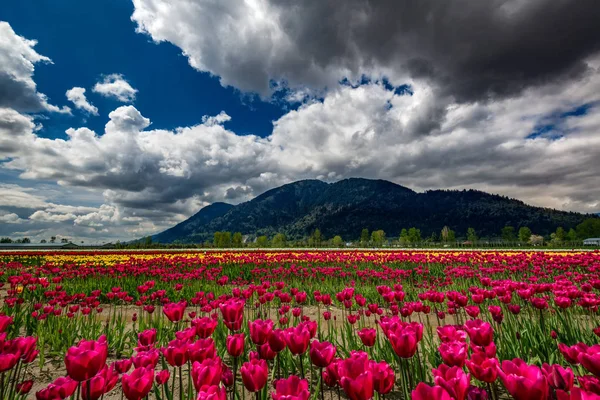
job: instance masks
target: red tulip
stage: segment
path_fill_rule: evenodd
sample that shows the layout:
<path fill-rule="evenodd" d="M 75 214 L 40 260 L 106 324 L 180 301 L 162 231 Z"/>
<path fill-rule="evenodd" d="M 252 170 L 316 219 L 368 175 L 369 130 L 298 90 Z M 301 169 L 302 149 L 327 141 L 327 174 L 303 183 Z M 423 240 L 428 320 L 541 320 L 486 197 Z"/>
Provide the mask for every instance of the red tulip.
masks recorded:
<path fill-rule="evenodd" d="M 223 366 L 221 378 L 221 382 L 224 386 L 229 387 L 233 386 L 234 380 L 233 374 L 231 370 L 225 366 Z"/>
<path fill-rule="evenodd" d="M 245 335 L 244 333 L 229 335 L 226 340 L 226 344 L 227 352 L 233 357 L 238 357 L 242 355 L 244 351 L 244 347 Z"/>
<path fill-rule="evenodd" d="M 457 341 L 451 342 L 445 342 L 440 345 L 438 349 L 444 363 L 449 366 L 456 366 L 463 367 L 465 363 L 467 356 L 467 347 L 466 343 Z"/>
<path fill-rule="evenodd" d="M 363 329 L 358 331 L 358 335 L 361 340 L 361 341 L 365 346 L 370 347 L 374 346 L 376 340 L 377 334 L 377 330 L 374 328 L 365 328 Z"/>
<path fill-rule="evenodd" d="M 373 372 L 371 372 L 368 357 L 366 353 L 362 352 L 353 351 L 349 358 L 342 360 L 338 362 L 338 370 L 340 378 L 340 384 L 348 396 L 352 400 L 367 400 L 373 398 L 374 388 Z"/>
<path fill-rule="evenodd" d="M 218 385 L 220 381 L 222 373 L 222 360 L 217 357 L 213 359 L 206 359 L 201 363 L 197 362 L 193 362 L 191 374 L 193 384 L 198 392 L 202 386 L 207 386 Z"/>
<path fill-rule="evenodd" d="M 167 369 L 163 369 L 165 370 L 161 370 L 155 377 L 155 381 L 157 385 L 163 385 L 167 383 L 170 377 L 170 371 Z"/>
<path fill-rule="evenodd" d="M 412 358 L 416 352 L 419 340 L 419 333 L 412 325 L 397 325 L 395 330 L 387 330 L 387 336 L 393 349 L 398 356 L 402 358 Z"/>
<path fill-rule="evenodd" d="M 456 400 L 465 400 L 470 384 L 470 374 L 465 374 L 461 367 L 457 366 L 450 367 L 442 363 L 438 368 L 432 370 L 434 377 L 434 383 L 443 388 Z"/>
<path fill-rule="evenodd" d="M 467 400 L 488 400 L 488 394 L 485 389 L 471 385 L 468 390 L 467 395 Z"/>
<path fill-rule="evenodd" d="M 411 397 L 412 400 L 453 400 L 449 393 L 440 386 L 436 386 L 432 387 L 428 385 L 421 381 L 413 391 L 412 390 Z"/>
<path fill-rule="evenodd" d="M 139 368 L 151 366 L 153 369 L 156 365 L 160 357 L 158 350 L 155 349 L 151 350 L 142 352 L 138 352 L 136 355 L 131 358 L 133 364 L 135 368 Z"/>
<path fill-rule="evenodd" d="M 522 359 L 514 359 L 511 361 L 506 360 L 502 362 L 502 368 L 497 371 L 508 392 L 517 400 L 546 400 L 548 395 L 548 384 L 546 379 L 540 368 L 536 366 L 526 364 Z"/>
<path fill-rule="evenodd" d="M 275 392 L 272 394 L 273 400 L 307 400 L 310 396 L 308 382 L 294 375 L 290 375 L 287 379 L 280 379 L 274 382 Z"/>
<path fill-rule="evenodd" d="M 567 362 L 573 365 L 579 364 L 579 357 L 580 353 L 587 351 L 588 346 L 582 342 L 572 346 L 568 346 L 562 343 L 558 343 L 558 348 L 561 353 L 565 358 Z"/>
<path fill-rule="evenodd" d="M 89 380 L 82 382 L 81 393 L 82 400 L 98 400 L 106 393 L 112 390 L 118 382 L 119 376 L 118 372 L 113 368 L 109 368 L 105 366 L 102 371 Z"/>
<path fill-rule="evenodd" d="M 122 375 L 122 389 L 125 396 L 128 400 L 140 400 L 147 396 L 152 388 L 154 377 L 154 369 L 150 367 L 144 367 L 140 368 L 136 368 L 132 373 Z"/>
<path fill-rule="evenodd" d="M 456 326 L 452 325 L 445 325 L 437 328 L 437 332 L 438 336 L 442 342 L 452 342 L 456 341 L 465 342 L 467 334 L 464 330 L 459 330 Z"/>
<path fill-rule="evenodd" d="M 466 360 L 466 365 L 468 369 L 475 378 L 483 382 L 492 383 L 496 381 L 497 377 L 497 371 L 499 367 L 498 359 L 492 358 L 488 358 L 482 353 L 473 353 L 470 360 Z"/>
<path fill-rule="evenodd" d="M 262 360 L 253 359 L 248 362 L 244 363 L 240 369 L 241 374 L 243 383 L 247 390 L 251 392 L 256 392 L 260 390 L 264 387 L 267 382 L 268 374 L 268 367 L 266 361 Z"/>
<path fill-rule="evenodd" d="M 595 393 L 600 395 L 600 379 L 592 375 L 587 375 L 589 376 L 581 376 L 577 377 L 578 382 L 581 388 L 582 388 L 589 392 Z"/>
<path fill-rule="evenodd" d="M 4 332 L 7 330 L 8 326 L 12 324 L 13 322 L 13 317 L 4 315 L 0 315 L 0 333 Z"/>
<path fill-rule="evenodd" d="M 578 355 L 578 360 L 584 368 L 590 372 L 600 378 L 600 345 L 594 345 L 589 347 L 583 351 Z"/>
<path fill-rule="evenodd" d="M 227 400 L 227 395 L 225 387 L 220 387 L 216 385 L 209 386 L 203 386 L 199 391 L 196 400 Z"/>
<path fill-rule="evenodd" d="M 314 340 L 310 345 L 310 349 L 309 353 L 312 363 L 316 366 L 320 368 L 324 368 L 328 366 L 333 360 L 335 356 L 336 352 L 336 347 L 330 343 L 325 341 L 321 342 Z"/>
<path fill-rule="evenodd" d="M 285 338 L 287 346 L 292 354 L 296 355 L 305 353 L 309 345 L 311 337 L 311 334 L 308 327 L 303 324 L 299 324 L 298 326 L 289 328 L 285 331 L 286 335 Z"/>
<path fill-rule="evenodd" d="M 89 379 L 95 375 L 104 367 L 107 358 L 108 348 L 105 336 L 101 336 L 97 341 L 91 340 L 81 340 L 78 345 L 69 348 L 65 357 L 65 363 L 67 372 L 70 377 L 76 381 L 81 382 Z"/>
<path fill-rule="evenodd" d="M 492 326 L 488 323 L 481 320 L 470 320 L 465 322 L 464 328 L 473 343 L 478 346 L 488 346 L 492 342 L 493 338 L 493 330 Z"/>
<path fill-rule="evenodd" d="M 240 330 L 242 325 L 243 319 L 243 314 L 245 302 L 239 299 L 230 299 L 218 305 L 222 314 L 224 323 L 230 330 L 235 331 Z"/>
<path fill-rule="evenodd" d="M 165 358 L 170 365 L 175 367 L 179 367 L 183 365 L 187 362 L 188 358 L 188 353 L 187 349 L 188 345 L 188 342 L 183 340 L 176 339 L 169 342 L 167 347 L 162 349 L 163 354 Z"/>
<path fill-rule="evenodd" d="M 171 303 L 163 305 L 163 312 L 168 319 L 172 322 L 177 322 L 183 319 L 184 313 L 185 315 L 186 302 L 180 302 L 178 303 Z"/>
<path fill-rule="evenodd" d="M 259 355 L 261 359 L 269 360 L 273 360 L 277 355 L 277 353 L 273 351 L 270 347 L 268 343 L 266 343 L 262 345 L 259 345 L 257 349 Z"/>
<path fill-rule="evenodd" d="M 156 342 L 156 338 L 157 332 L 155 328 L 152 328 L 139 333 L 138 336 L 138 345 L 140 346 L 147 347 L 151 346 Z"/>
<path fill-rule="evenodd" d="M 570 391 L 573 386 L 574 382 L 574 375 L 573 371 L 569 368 L 564 368 L 558 364 L 550 365 L 544 363 L 542 366 L 542 371 L 546 377 L 547 381 L 553 388 L 566 391 Z"/>
<path fill-rule="evenodd" d="M 395 379 L 394 370 L 384 360 L 378 363 L 374 361 L 370 361 L 370 369 L 373 375 L 374 390 L 381 395 L 385 395 L 391 391 L 394 385 Z"/>
<path fill-rule="evenodd" d="M 191 363 L 196 361 L 201 362 L 209 358 L 213 358 L 217 355 L 215 344 L 213 339 L 209 337 L 205 339 L 200 339 L 193 343 L 187 346 L 188 357 Z"/>
<path fill-rule="evenodd" d="M 206 317 L 202 317 L 204 318 L 199 318 L 192 321 L 192 326 L 195 326 L 197 336 L 201 339 L 205 339 L 210 337 L 212 335 L 218 324 L 218 321 L 212 318 Z"/>
<path fill-rule="evenodd" d="M 124 360 L 119 360 L 114 362 L 112 365 L 114 367 L 115 371 L 121 374 L 128 372 L 132 365 L 132 360 L 130 359 L 122 359 Z"/>
<path fill-rule="evenodd" d="M 31 390 L 33 386 L 33 380 L 28 380 L 21 382 L 16 385 L 16 392 L 21 395 L 23 396 L 29 393 Z"/>
<path fill-rule="evenodd" d="M 49 400 L 64 399 L 72 395 L 75 391 L 78 385 L 78 382 L 74 380 L 67 376 L 68 377 L 61 377 L 57 378 L 54 382 L 50 383 L 47 387 L 37 392 L 36 393 L 36 400 Z"/>
<path fill-rule="evenodd" d="M 249 326 L 250 336 L 251 339 L 254 344 L 259 345 L 265 344 L 269 338 L 273 329 L 273 322 L 271 319 L 263 320 L 258 319 L 248 323 Z"/>
<path fill-rule="evenodd" d="M 281 329 L 274 329 L 271 334 L 268 340 L 268 343 L 270 347 L 274 352 L 278 353 L 285 349 L 287 345 L 286 342 L 286 336 L 287 336 L 285 331 Z"/>

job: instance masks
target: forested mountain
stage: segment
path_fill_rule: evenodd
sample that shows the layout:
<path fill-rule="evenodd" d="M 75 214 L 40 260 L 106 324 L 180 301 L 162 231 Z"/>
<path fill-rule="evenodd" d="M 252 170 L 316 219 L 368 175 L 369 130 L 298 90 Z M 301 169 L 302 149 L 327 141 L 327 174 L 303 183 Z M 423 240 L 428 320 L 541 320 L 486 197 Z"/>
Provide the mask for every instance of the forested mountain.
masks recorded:
<path fill-rule="evenodd" d="M 388 181 L 352 178 L 333 183 L 327 183 L 317 180 L 304 180 L 284 185 L 266 192 L 250 201 L 235 206 L 224 203 L 215 203 L 204 208 L 187 220 L 166 231 L 152 237 L 153 241 L 168 243 L 174 242 L 195 243 L 211 240 L 216 231 L 240 232 L 244 235 L 256 236 L 283 233 L 290 239 L 305 237 L 318 228 L 326 238 L 337 234 L 346 240 L 358 239 L 363 228 L 371 230 L 384 230 L 387 237 L 398 237 L 402 228 L 417 227 L 425 238 L 434 233 L 438 234 L 445 225 L 456 232 L 458 236 L 464 236 L 469 227 L 474 228 L 479 237 L 497 236 L 505 225 L 517 227 L 528 226 L 534 234 L 548 235 L 560 226 L 567 230 L 575 227 L 591 215 L 560 211 L 530 206 L 518 200 L 474 190 L 435 190 L 419 193 Z"/>

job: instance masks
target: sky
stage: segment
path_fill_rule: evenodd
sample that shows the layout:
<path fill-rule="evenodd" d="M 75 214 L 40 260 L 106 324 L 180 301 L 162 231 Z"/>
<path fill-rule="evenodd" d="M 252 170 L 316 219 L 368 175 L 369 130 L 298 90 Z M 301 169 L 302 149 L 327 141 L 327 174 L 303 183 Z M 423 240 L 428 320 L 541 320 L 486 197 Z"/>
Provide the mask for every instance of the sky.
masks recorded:
<path fill-rule="evenodd" d="M 54 236 L 92 243 L 134 239 L 164 230 L 217 200 L 237 204 L 279 185 L 302 179 L 320 179 L 331 182 L 350 177 L 385 179 L 417 190 L 473 188 L 520 199 L 533 205 L 580 212 L 600 212 L 600 23 L 600 4 L 595 0 L 505 0 L 475 1 L 347 0 L 342 8 L 336 0 L 285 1 L 281 0 L 4 0 L 0 5 L 0 236 L 30 237 L 34 242 Z"/>

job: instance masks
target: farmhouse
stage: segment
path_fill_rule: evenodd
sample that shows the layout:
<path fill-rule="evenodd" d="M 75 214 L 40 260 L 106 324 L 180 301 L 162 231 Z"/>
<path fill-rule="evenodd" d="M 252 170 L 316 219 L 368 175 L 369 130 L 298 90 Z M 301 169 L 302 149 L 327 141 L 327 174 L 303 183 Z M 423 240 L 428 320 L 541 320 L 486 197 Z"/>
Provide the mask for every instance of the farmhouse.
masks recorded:
<path fill-rule="evenodd" d="M 586 245 L 596 246 L 600 246 L 600 238 L 589 238 L 584 240 L 583 239 L 583 244 Z"/>

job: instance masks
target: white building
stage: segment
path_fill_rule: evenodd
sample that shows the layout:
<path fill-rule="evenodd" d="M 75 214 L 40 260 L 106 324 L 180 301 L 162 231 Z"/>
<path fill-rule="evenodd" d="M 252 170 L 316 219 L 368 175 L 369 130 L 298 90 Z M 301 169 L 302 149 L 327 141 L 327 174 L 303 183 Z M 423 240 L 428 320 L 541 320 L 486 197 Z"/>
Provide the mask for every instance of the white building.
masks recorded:
<path fill-rule="evenodd" d="M 600 238 L 589 238 L 584 240 L 583 239 L 583 244 L 586 245 L 596 246 L 600 246 Z"/>

